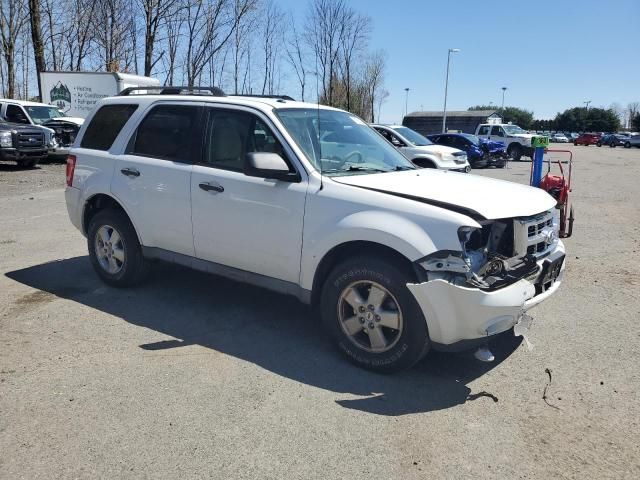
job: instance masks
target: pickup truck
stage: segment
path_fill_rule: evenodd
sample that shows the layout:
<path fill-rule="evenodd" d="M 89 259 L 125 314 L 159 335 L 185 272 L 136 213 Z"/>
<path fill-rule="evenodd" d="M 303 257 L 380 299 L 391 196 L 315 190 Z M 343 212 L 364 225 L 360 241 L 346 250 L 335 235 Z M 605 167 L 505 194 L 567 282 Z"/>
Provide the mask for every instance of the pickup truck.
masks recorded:
<path fill-rule="evenodd" d="M 532 158 L 534 149 L 532 147 L 531 140 L 534 135 L 528 133 L 517 125 L 509 124 L 480 124 L 477 128 L 475 134 L 478 138 L 503 142 L 506 146 L 508 155 L 515 161 L 519 161 L 523 155 Z"/>
<path fill-rule="evenodd" d="M 48 149 L 48 154 L 55 157 L 66 156 L 84 120 L 84 118 L 68 117 L 55 106 L 36 102 L 8 99 L 0 99 L 0 118 L 4 118 L 8 122 L 19 124 L 30 125 L 40 128 L 46 133 L 46 142 Z"/>
<path fill-rule="evenodd" d="M 0 161 L 15 161 L 20 167 L 31 168 L 35 166 L 39 160 L 47 156 L 48 151 L 47 149 L 45 132 L 39 127 L 26 126 L 0 121 Z"/>

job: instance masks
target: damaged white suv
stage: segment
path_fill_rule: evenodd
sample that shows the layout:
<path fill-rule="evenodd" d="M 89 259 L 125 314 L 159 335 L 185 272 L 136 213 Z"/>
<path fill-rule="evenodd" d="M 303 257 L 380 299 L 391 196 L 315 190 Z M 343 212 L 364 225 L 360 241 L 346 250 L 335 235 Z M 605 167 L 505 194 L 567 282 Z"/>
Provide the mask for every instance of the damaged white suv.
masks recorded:
<path fill-rule="evenodd" d="M 127 286 L 142 280 L 150 259 L 166 260 L 293 295 L 315 307 L 339 348 L 357 365 L 384 372 L 410 367 L 432 348 L 452 350 L 480 346 L 491 336 L 511 329 L 522 320 L 524 312 L 554 294 L 563 279 L 565 248 L 559 239 L 554 199 L 539 189 L 465 174 L 416 167 L 359 118 L 344 111 L 278 98 L 226 96 L 217 88 L 199 91 L 168 87 L 156 93 L 129 91 L 119 97 L 103 99 L 83 126 L 68 159 L 66 199 L 70 220 L 87 238 L 91 261 L 100 278 L 114 286 Z"/>

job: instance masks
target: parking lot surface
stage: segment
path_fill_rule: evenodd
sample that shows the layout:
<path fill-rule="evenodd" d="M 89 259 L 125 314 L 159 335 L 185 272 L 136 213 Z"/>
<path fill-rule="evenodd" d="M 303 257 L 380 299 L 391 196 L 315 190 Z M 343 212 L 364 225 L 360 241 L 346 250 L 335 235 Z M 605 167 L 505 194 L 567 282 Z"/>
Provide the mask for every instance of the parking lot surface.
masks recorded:
<path fill-rule="evenodd" d="M 577 216 L 573 237 L 567 240 L 567 275 L 559 293 L 531 312 L 535 319 L 528 339 L 532 347 L 508 336 L 495 343 L 496 363 L 480 363 L 470 354 L 430 354 L 413 370 L 386 377 L 354 368 L 333 349 L 313 311 L 292 298 L 170 265 L 156 264 L 149 282 L 135 289 L 119 290 L 102 285 L 90 267 L 84 238 L 68 222 L 63 196 L 64 164 L 47 164 L 28 172 L 0 164 L 0 478 L 272 478 L 276 479 L 549 478 L 640 478 L 640 190 L 640 149 L 567 147 L 575 152 L 574 201 Z M 518 161 L 506 169 L 473 171 L 477 174 L 528 183 L 530 163 Z"/>

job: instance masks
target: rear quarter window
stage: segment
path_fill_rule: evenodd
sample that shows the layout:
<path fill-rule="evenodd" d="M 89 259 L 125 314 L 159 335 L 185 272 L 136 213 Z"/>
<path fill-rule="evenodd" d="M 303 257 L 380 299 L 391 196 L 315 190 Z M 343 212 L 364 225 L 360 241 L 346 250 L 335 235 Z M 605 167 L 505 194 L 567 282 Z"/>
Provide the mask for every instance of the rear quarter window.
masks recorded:
<path fill-rule="evenodd" d="M 138 106 L 130 104 L 116 104 L 102 106 L 93 117 L 82 139 L 80 146 L 84 148 L 106 151 L 110 149 L 115 139 L 131 116 L 136 110 Z"/>

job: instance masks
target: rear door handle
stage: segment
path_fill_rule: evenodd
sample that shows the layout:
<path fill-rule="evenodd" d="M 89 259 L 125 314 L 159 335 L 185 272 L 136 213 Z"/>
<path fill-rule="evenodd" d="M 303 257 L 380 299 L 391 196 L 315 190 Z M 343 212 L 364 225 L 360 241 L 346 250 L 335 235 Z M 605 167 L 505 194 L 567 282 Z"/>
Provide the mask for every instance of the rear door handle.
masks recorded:
<path fill-rule="evenodd" d="M 123 168 L 125 169 L 121 169 L 121 173 L 126 176 L 131 177 L 138 177 L 140 176 L 140 172 L 136 169 L 132 168 Z"/>
<path fill-rule="evenodd" d="M 225 192 L 224 191 L 224 187 L 218 184 L 215 184 L 207 182 L 204 182 L 199 184 L 199 186 L 202 190 L 207 191 L 213 191 L 219 193 Z"/>

